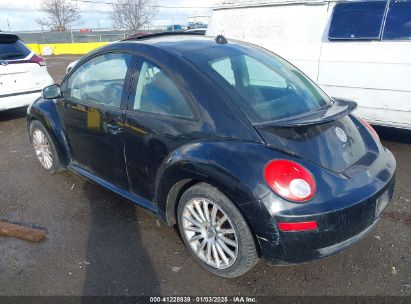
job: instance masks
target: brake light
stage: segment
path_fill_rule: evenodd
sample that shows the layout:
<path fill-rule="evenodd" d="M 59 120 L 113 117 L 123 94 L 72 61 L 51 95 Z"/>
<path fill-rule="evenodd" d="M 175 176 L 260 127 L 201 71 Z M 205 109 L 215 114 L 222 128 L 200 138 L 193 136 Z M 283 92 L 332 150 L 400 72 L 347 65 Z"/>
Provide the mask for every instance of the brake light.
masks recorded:
<path fill-rule="evenodd" d="M 316 189 L 315 180 L 309 171 L 302 166 L 295 162 L 286 160 L 273 160 L 266 165 L 264 175 L 266 181 L 268 185 L 275 193 L 288 200 L 301 203 L 309 200 L 314 196 Z"/>
<path fill-rule="evenodd" d="M 372 126 L 365 120 L 364 119 L 360 119 L 362 123 L 371 133 L 375 138 L 376 139 L 379 141 L 380 139 L 378 134 Z"/>
<path fill-rule="evenodd" d="M 46 63 L 44 58 L 39 56 L 35 54 L 29 59 L 29 62 L 33 63 L 37 63 L 38 64 L 41 66 L 45 66 L 46 64 Z"/>
<path fill-rule="evenodd" d="M 278 226 L 280 230 L 284 232 L 299 231 L 307 231 L 314 230 L 318 229 L 318 225 L 316 221 L 311 221 L 307 222 L 284 222 L 278 223 Z"/>
<path fill-rule="evenodd" d="M 12 64 L 29 63 L 36 63 L 40 65 L 41 66 L 46 66 L 46 62 L 44 58 L 39 56 L 35 54 L 29 59 L 23 60 L 16 60 L 10 61 L 7 63 Z"/>

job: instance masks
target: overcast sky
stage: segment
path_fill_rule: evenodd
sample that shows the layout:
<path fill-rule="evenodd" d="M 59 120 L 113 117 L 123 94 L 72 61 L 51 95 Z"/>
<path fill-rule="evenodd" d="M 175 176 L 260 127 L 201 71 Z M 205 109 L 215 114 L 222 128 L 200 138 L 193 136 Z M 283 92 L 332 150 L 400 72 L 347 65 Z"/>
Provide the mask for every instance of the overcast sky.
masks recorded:
<path fill-rule="evenodd" d="M 36 19 L 43 17 L 39 9 L 41 4 L 41 0 L 0 0 L 0 30 L 8 31 L 7 19 L 9 23 L 11 31 L 20 31 L 39 30 L 40 26 L 36 23 Z M 212 7 L 217 3 L 221 2 L 221 0 L 157 0 L 158 5 L 177 7 L 191 7 L 189 8 L 160 8 L 153 22 L 154 25 L 162 25 L 171 24 L 173 19 L 174 24 L 185 24 L 188 16 L 210 15 L 211 10 L 203 7 Z M 81 19 L 78 25 L 74 26 L 76 28 L 98 28 L 98 24 L 102 28 L 111 28 L 112 24 L 109 12 L 112 6 L 105 4 L 83 3 L 77 2 L 80 9 Z M 111 2 L 114 0 L 92 0 L 98 2 Z"/>

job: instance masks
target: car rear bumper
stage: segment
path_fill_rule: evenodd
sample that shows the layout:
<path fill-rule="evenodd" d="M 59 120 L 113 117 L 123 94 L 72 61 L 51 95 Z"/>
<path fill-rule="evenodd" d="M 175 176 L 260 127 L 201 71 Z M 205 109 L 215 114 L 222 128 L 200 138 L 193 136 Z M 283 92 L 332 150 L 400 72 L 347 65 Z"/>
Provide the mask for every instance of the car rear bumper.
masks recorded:
<path fill-rule="evenodd" d="M 274 242 L 262 239 L 259 239 L 262 256 L 271 263 L 279 265 L 294 264 L 302 263 L 328 256 L 338 252 L 350 246 L 363 237 L 377 224 L 381 217 L 382 211 L 389 203 L 393 195 L 395 182 L 395 178 L 393 176 L 389 183 L 374 196 L 361 202 L 341 210 L 309 216 L 303 218 L 299 217 L 297 221 L 316 221 L 318 224 L 318 229 L 310 231 L 288 232 L 279 232 L 278 241 Z M 296 222 L 296 217 L 275 217 L 276 222 Z"/>
<path fill-rule="evenodd" d="M 0 95 L 0 111 L 27 106 L 33 102 L 40 97 L 41 97 L 41 90 L 32 90 L 32 91 L 10 94 Z"/>

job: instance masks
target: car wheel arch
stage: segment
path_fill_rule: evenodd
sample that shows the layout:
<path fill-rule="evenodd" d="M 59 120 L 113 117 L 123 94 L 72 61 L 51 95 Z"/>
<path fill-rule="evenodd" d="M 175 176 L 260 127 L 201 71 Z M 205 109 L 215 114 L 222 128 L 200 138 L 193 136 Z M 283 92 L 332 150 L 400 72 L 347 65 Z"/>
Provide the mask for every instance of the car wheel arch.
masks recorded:
<path fill-rule="evenodd" d="M 232 198 L 219 187 L 214 184 L 207 181 L 196 179 L 187 179 L 176 183 L 170 190 L 167 203 L 167 220 L 169 225 L 172 226 L 177 224 L 177 211 L 181 196 L 183 195 L 186 190 L 196 185 L 201 184 L 206 184 L 216 189 L 233 202 L 243 217 L 246 223 L 252 234 L 257 251 L 259 257 L 261 257 L 261 249 L 259 240 L 255 231 L 249 220 L 242 209 L 238 206 Z"/>
<path fill-rule="evenodd" d="M 200 183 L 204 183 L 216 188 L 218 190 L 234 203 L 242 215 L 252 233 L 259 257 L 261 254 L 261 250 L 260 243 L 258 239 L 256 231 L 239 203 L 237 205 L 237 200 L 235 196 L 223 186 L 221 182 L 214 178 L 201 173 L 202 172 L 182 172 L 185 170 L 181 169 L 181 178 L 172 182 L 168 181 L 168 185 L 162 184 L 160 180 L 157 186 L 157 192 L 161 191 L 162 193 L 157 193 L 156 198 L 156 202 L 158 206 L 158 213 L 161 220 L 169 226 L 173 226 L 177 224 L 177 210 L 179 201 L 184 192 L 191 187 Z M 167 177 L 165 177 L 166 181 Z"/>
<path fill-rule="evenodd" d="M 66 138 L 64 132 L 63 128 L 59 119 L 59 116 L 56 111 L 57 110 L 50 107 L 46 107 L 42 105 L 33 104 L 33 105 L 28 114 L 27 121 L 27 125 L 29 133 L 29 138 L 31 142 L 30 126 L 33 121 L 39 121 L 44 127 L 52 138 L 58 154 L 61 161 L 61 165 L 66 166 L 70 163 L 70 155 Z"/>
<path fill-rule="evenodd" d="M 184 179 L 175 183 L 168 192 L 166 206 L 166 223 L 170 226 L 177 224 L 177 218 L 176 213 L 179 201 L 183 193 L 189 188 L 201 182 L 200 180 L 192 179 Z"/>
<path fill-rule="evenodd" d="M 32 118 L 28 121 L 29 133 L 29 138 L 31 143 L 32 143 L 32 139 L 30 129 L 31 124 L 36 121 L 40 123 L 46 130 L 53 141 L 53 143 L 56 149 L 56 153 L 57 153 L 60 160 L 62 161 L 61 166 L 62 164 L 65 168 L 69 163 L 65 149 L 62 146 L 60 142 L 57 138 L 55 133 L 53 132 L 53 128 L 46 124 L 41 120 L 36 118 Z"/>

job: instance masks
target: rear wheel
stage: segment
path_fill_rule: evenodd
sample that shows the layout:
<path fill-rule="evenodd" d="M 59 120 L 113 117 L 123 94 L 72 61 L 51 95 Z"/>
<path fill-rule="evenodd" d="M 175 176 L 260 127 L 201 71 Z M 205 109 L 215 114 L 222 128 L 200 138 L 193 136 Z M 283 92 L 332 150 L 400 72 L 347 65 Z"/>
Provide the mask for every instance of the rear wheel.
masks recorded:
<path fill-rule="evenodd" d="M 199 263 L 207 270 L 219 276 L 226 277 L 236 277 L 242 275 L 253 267 L 258 261 L 258 257 L 253 237 L 251 232 L 246 222 L 241 214 L 234 204 L 222 193 L 217 189 L 205 183 L 200 183 L 188 189 L 182 196 L 177 211 L 179 228 L 184 242 L 186 246 L 191 252 Z"/>
<path fill-rule="evenodd" d="M 49 134 L 42 124 L 38 121 L 33 121 L 30 125 L 30 129 L 31 139 L 35 153 L 40 163 L 45 169 L 51 173 L 56 172 L 61 170 L 61 166 L 55 146 Z"/>

